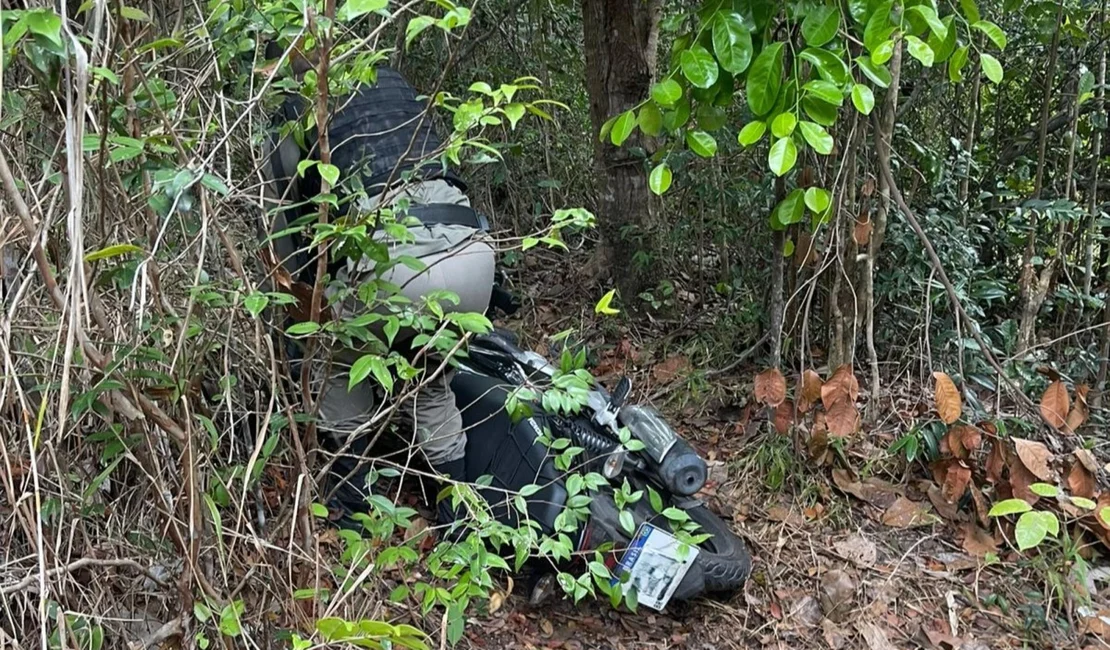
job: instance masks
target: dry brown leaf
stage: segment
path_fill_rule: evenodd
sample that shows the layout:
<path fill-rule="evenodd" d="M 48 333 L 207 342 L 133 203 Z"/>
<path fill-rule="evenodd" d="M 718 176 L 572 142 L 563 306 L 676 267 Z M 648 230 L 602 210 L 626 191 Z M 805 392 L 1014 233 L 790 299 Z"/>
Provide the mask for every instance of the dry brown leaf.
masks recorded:
<path fill-rule="evenodd" d="M 808 369 L 803 372 L 797 388 L 797 398 L 799 411 L 803 413 L 807 412 L 820 400 L 822 383 L 820 376 L 813 369 Z"/>
<path fill-rule="evenodd" d="M 868 178 L 863 183 L 860 190 L 862 195 L 865 197 L 870 197 L 874 193 L 876 184 L 874 178 Z"/>
<path fill-rule="evenodd" d="M 809 440 L 807 446 L 811 460 L 821 464 L 824 460 L 828 450 L 828 432 L 825 414 L 819 411 L 814 414 L 814 422 Z"/>
<path fill-rule="evenodd" d="M 974 556 L 983 557 L 990 553 L 996 553 L 998 548 L 998 542 L 989 532 L 972 522 L 966 522 L 962 528 L 963 536 L 962 546 L 965 551 Z"/>
<path fill-rule="evenodd" d="M 1089 410 L 1087 400 L 1087 396 L 1089 392 L 1089 386 L 1084 384 L 1076 387 L 1076 399 L 1066 419 L 1065 424 L 1064 431 L 1068 433 L 1075 433 L 1087 420 L 1089 416 Z"/>
<path fill-rule="evenodd" d="M 1077 459 L 1083 464 L 1085 468 L 1093 474 L 1097 475 L 1099 469 L 1099 465 L 1093 454 L 1090 450 L 1079 448 L 1081 449 L 1076 449 L 1074 453 Z"/>
<path fill-rule="evenodd" d="M 1025 465 L 1019 460 L 1015 459 L 1009 466 L 1010 478 L 1010 485 L 1014 497 L 1022 499 L 1033 505 L 1041 498 L 1030 489 L 1031 484 L 1037 482 L 1037 477 L 1025 467 Z"/>
<path fill-rule="evenodd" d="M 967 459 L 969 454 L 962 442 L 961 433 L 959 427 L 952 427 L 941 440 L 940 445 L 940 451 L 942 455 L 950 454 L 959 459 Z"/>
<path fill-rule="evenodd" d="M 988 481 L 992 483 L 998 483 L 1002 477 L 1002 471 L 1005 465 L 1002 446 L 1004 443 L 1000 440 L 995 439 L 992 443 L 991 449 L 985 468 Z"/>
<path fill-rule="evenodd" d="M 989 511 L 986 500 L 981 490 L 973 482 L 969 489 L 975 509 L 977 517 L 981 526 L 989 526 Z"/>
<path fill-rule="evenodd" d="M 863 566 L 873 566 L 877 560 L 877 548 L 874 543 L 869 540 L 857 532 L 846 539 L 835 542 L 833 546 L 837 553 L 858 565 Z"/>
<path fill-rule="evenodd" d="M 933 462 L 929 465 L 934 481 L 937 486 L 942 486 L 946 481 L 949 470 L 960 462 L 958 459 L 949 457 L 947 458 L 941 458 Z"/>
<path fill-rule="evenodd" d="M 885 631 L 873 622 L 860 620 L 854 624 L 864 639 L 869 650 L 896 650 L 894 645 L 890 641 Z"/>
<path fill-rule="evenodd" d="M 847 572 L 840 570 L 832 570 L 824 574 L 821 581 L 820 602 L 821 608 L 827 618 L 838 622 L 843 621 L 851 612 L 857 586 L 855 582 Z"/>
<path fill-rule="evenodd" d="M 1061 380 L 1056 380 L 1049 385 L 1041 399 L 1040 406 L 1040 412 L 1045 421 L 1055 429 L 1060 430 L 1065 426 L 1069 412 L 1069 398 L 1066 387 Z"/>
<path fill-rule="evenodd" d="M 933 372 L 936 381 L 935 398 L 937 413 L 943 422 L 950 424 L 958 420 L 962 412 L 962 401 L 959 391 L 950 377 L 942 372 Z"/>
<path fill-rule="evenodd" d="M 809 265 L 817 261 L 818 257 L 817 248 L 817 242 L 807 233 L 804 232 L 799 234 L 793 257 L 793 262 L 797 267 L 801 267 Z"/>
<path fill-rule="evenodd" d="M 757 375 L 754 381 L 754 394 L 757 401 L 773 408 L 779 406 L 786 398 L 786 382 L 781 372 L 776 368 L 771 368 Z"/>
<path fill-rule="evenodd" d="M 971 470 L 962 462 L 949 468 L 948 472 L 942 487 L 942 493 L 945 501 L 951 504 L 955 504 L 964 495 L 971 480 Z"/>
<path fill-rule="evenodd" d="M 793 527 L 800 527 L 805 525 L 806 521 L 799 513 L 786 508 L 780 505 L 776 505 L 769 508 L 766 513 L 767 518 L 773 521 L 785 523 Z"/>
<path fill-rule="evenodd" d="M 773 424 L 777 432 L 784 435 L 788 433 L 794 420 L 794 403 L 790 400 L 784 400 L 775 410 L 773 420 Z"/>
<path fill-rule="evenodd" d="M 1069 491 L 1072 495 L 1089 499 L 1094 498 L 1096 489 L 1096 482 L 1095 477 L 1080 461 L 1076 461 L 1072 465 L 1066 476 L 1066 483 Z"/>
<path fill-rule="evenodd" d="M 1053 473 L 1049 466 L 1052 455 L 1046 446 L 1042 443 L 1024 439 L 1014 438 L 1013 440 L 1017 454 L 1022 463 L 1034 476 L 1043 481 L 1052 481 Z"/>
<path fill-rule="evenodd" d="M 856 480 L 845 470 L 838 468 L 832 471 L 833 480 L 839 489 L 877 507 L 886 510 L 901 497 L 897 487 L 889 483 L 876 478 L 869 478 L 861 482 Z"/>
<path fill-rule="evenodd" d="M 982 435 L 977 427 L 966 425 L 960 425 L 954 428 L 959 432 L 958 437 L 963 448 L 969 452 L 975 451 L 980 445 L 982 441 Z"/>
<path fill-rule="evenodd" d="M 846 396 L 852 403 L 857 400 L 859 393 L 859 384 L 850 365 L 845 364 L 839 367 L 828 380 L 821 387 L 821 399 L 826 410 L 830 409 L 833 403 Z"/>
<path fill-rule="evenodd" d="M 689 371 L 690 365 L 688 359 L 681 355 L 675 355 L 656 365 L 652 370 L 652 375 L 657 382 L 664 384 L 669 383 L 684 375 Z"/>
<path fill-rule="evenodd" d="M 860 215 L 866 217 L 862 220 L 856 220 L 853 232 L 853 239 L 858 246 L 866 246 L 869 242 L 873 227 L 872 221 L 865 215 Z"/>
<path fill-rule="evenodd" d="M 927 508 L 923 505 L 900 496 L 884 513 L 882 517 L 882 523 L 887 526 L 899 528 L 911 528 L 931 524 L 933 519 L 929 514 Z"/>
<path fill-rule="evenodd" d="M 936 485 L 930 485 L 927 491 L 927 495 L 930 501 L 941 517 L 950 521 L 960 521 L 960 517 L 958 505 L 946 501 L 943 493 L 943 489 Z"/>
<path fill-rule="evenodd" d="M 852 435 L 860 428 L 860 417 L 853 401 L 846 399 L 841 399 L 834 402 L 828 409 L 826 420 L 829 432 L 833 437 L 846 437 Z"/>
<path fill-rule="evenodd" d="M 852 635 L 849 631 L 844 630 L 831 620 L 826 619 L 822 621 L 822 629 L 824 638 L 830 650 L 842 650 L 847 647 Z"/>
<path fill-rule="evenodd" d="M 499 592 L 495 591 L 490 597 L 488 605 L 488 613 L 491 615 L 496 613 L 501 607 L 504 601 L 504 596 Z"/>

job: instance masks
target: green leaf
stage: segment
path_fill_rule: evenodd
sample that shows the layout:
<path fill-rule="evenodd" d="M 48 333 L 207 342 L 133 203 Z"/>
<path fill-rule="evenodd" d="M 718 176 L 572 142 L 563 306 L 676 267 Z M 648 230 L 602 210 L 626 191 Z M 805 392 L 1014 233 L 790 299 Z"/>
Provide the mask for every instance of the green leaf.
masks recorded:
<path fill-rule="evenodd" d="M 805 191 L 804 198 L 805 205 L 814 213 L 822 213 L 828 208 L 831 203 L 831 196 L 829 192 L 823 188 L 811 187 Z"/>
<path fill-rule="evenodd" d="M 772 229 L 778 231 L 783 230 L 787 225 L 803 222 L 805 214 L 804 192 L 800 189 L 794 189 L 789 193 L 785 199 L 778 204 L 772 212 L 770 221 Z"/>
<path fill-rule="evenodd" d="M 985 20 L 981 20 L 971 24 L 971 28 L 978 30 L 985 34 L 994 44 L 1000 50 L 1005 50 L 1007 43 L 1007 37 L 1004 31 L 994 23 Z"/>
<path fill-rule="evenodd" d="M 981 17 L 975 0 L 960 0 L 961 11 L 968 22 L 973 24 L 980 21 Z"/>
<path fill-rule="evenodd" d="M 265 308 L 269 302 L 269 297 L 262 293 L 257 291 L 247 295 L 244 299 L 244 307 L 252 316 L 257 317 Z"/>
<path fill-rule="evenodd" d="M 336 165 L 320 163 L 317 167 L 322 178 L 328 182 L 333 187 L 338 183 L 340 172 L 339 168 Z"/>
<path fill-rule="evenodd" d="M 758 142 L 762 137 L 766 131 L 766 124 L 761 121 L 753 121 L 745 125 L 740 131 L 738 135 L 738 143 L 743 146 L 750 146 Z"/>
<path fill-rule="evenodd" d="M 610 306 L 615 296 L 616 289 L 612 289 L 607 292 L 595 306 L 595 313 L 599 314 L 612 315 L 619 313 L 620 311 Z"/>
<path fill-rule="evenodd" d="M 132 244 L 114 244 L 93 252 L 87 253 L 84 259 L 89 262 L 127 255 L 133 253 L 141 252 L 142 248 Z"/>
<path fill-rule="evenodd" d="M 463 331 L 478 334 L 486 334 L 493 330 L 492 324 L 487 317 L 480 313 L 468 312 L 453 312 L 446 316 L 447 320 L 460 327 Z"/>
<path fill-rule="evenodd" d="M 964 46 L 955 50 L 948 63 L 948 73 L 950 82 L 957 83 L 963 80 L 963 69 L 967 63 L 969 58 L 969 46 Z"/>
<path fill-rule="evenodd" d="M 791 137 L 778 139 L 771 147 L 768 154 L 768 164 L 771 171 L 777 176 L 782 176 L 790 171 L 795 165 L 797 158 L 797 149 Z"/>
<path fill-rule="evenodd" d="M 1073 504 L 1084 509 L 1093 510 L 1097 507 L 1097 503 L 1089 499 L 1081 497 L 1075 496 L 1071 496 L 1070 499 Z"/>
<path fill-rule="evenodd" d="M 862 84 L 855 84 L 852 89 L 852 100 L 853 104 L 860 113 L 864 115 L 870 115 L 874 107 L 875 101 L 873 93 L 870 88 Z"/>
<path fill-rule="evenodd" d="M 1019 550 L 1026 550 L 1038 546 L 1050 532 L 1055 537 L 1059 532 L 1059 522 L 1054 513 L 1042 511 L 1031 511 L 1023 514 L 1019 518 L 1014 531 Z"/>
<path fill-rule="evenodd" d="M 612 144 L 619 147 L 623 144 L 632 133 L 636 125 L 636 118 L 635 114 L 631 109 L 621 114 L 613 124 L 610 134 L 610 140 Z"/>
<path fill-rule="evenodd" d="M 809 11 L 802 23 L 801 33 L 807 44 L 812 47 L 819 47 L 831 41 L 837 34 L 840 23 L 840 13 L 839 6 L 833 5 L 821 5 Z"/>
<path fill-rule="evenodd" d="M 1003 79 L 1004 75 L 1003 69 L 1000 63 L 996 58 L 989 54 L 984 52 L 980 52 L 980 59 L 982 70 L 989 80 L 996 84 L 1000 83 Z"/>
<path fill-rule="evenodd" d="M 696 87 L 706 89 L 712 87 L 717 81 L 719 74 L 717 62 L 707 50 L 700 45 L 695 45 L 688 49 L 683 51 L 680 56 L 680 67 L 687 80 Z"/>
<path fill-rule="evenodd" d="M 144 12 L 139 9 L 132 7 L 125 6 L 120 9 L 120 15 L 125 18 L 132 20 L 143 22 L 150 22 L 150 17 Z"/>
<path fill-rule="evenodd" d="M 1098 516 L 1101 521 L 1110 527 L 1110 506 L 1106 506 L 1108 507 L 1104 507 L 1098 511 Z"/>
<path fill-rule="evenodd" d="M 371 374 L 375 360 L 381 361 L 379 356 L 371 354 L 360 357 L 352 366 L 349 372 L 348 391 L 352 390 L 356 386 L 361 383 Z"/>
<path fill-rule="evenodd" d="M 800 58 L 812 64 L 822 78 L 838 85 L 846 85 L 850 80 L 850 73 L 845 61 L 832 52 L 822 49 L 808 48 L 799 54 Z"/>
<path fill-rule="evenodd" d="M 307 321 L 294 324 L 286 330 L 287 334 L 291 336 L 308 335 L 316 332 L 320 330 L 320 324 L 312 321 Z"/>
<path fill-rule="evenodd" d="M 435 18 L 425 15 L 421 15 L 413 18 L 407 23 L 406 30 L 405 44 L 406 48 L 410 46 L 412 42 L 417 36 L 435 23 Z"/>
<path fill-rule="evenodd" d="M 206 173 L 201 178 L 201 184 L 208 189 L 217 193 L 218 195 L 226 197 L 230 194 L 230 188 L 225 184 L 221 178 L 212 174 Z"/>
<path fill-rule="evenodd" d="M 630 535 L 635 534 L 635 525 L 634 518 L 631 512 L 627 510 L 621 510 L 619 517 L 620 523 L 623 529 Z"/>
<path fill-rule="evenodd" d="M 883 42 L 871 52 L 871 60 L 877 64 L 885 64 L 893 57 L 894 44 L 894 40 L 887 40 Z"/>
<path fill-rule="evenodd" d="M 662 195 L 668 190 L 672 182 L 672 172 L 666 163 L 661 163 L 652 170 L 649 176 L 649 187 L 652 192 L 657 195 Z"/>
<path fill-rule="evenodd" d="M 806 83 L 803 88 L 807 93 L 824 101 L 832 105 L 841 106 L 843 102 L 844 97 L 843 93 L 838 85 L 824 80 L 813 80 Z"/>
<path fill-rule="evenodd" d="M 388 0 L 348 0 L 344 7 L 347 17 L 350 19 L 356 18 L 367 13 L 375 12 L 385 8 L 388 4 Z"/>
<path fill-rule="evenodd" d="M 835 126 L 839 112 L 838 107 L 827 103 L 811 95 L 805 95 L 802 100 L 802 107 L 807 116 L 813 121 L 824 126 L 828 127 Z"/>
<path fill-rule="evenodd" d="M 673 106 L 683 95 L 683 90 L 681 84 L 672 78 L 668 78 L 653 85 L 651 92 L 651 97 L 659 106 L 669 107 Z"/>
<path fill-rule="evenodd" d="M 46 38 L 58 46 L 62 46 L 61 31 L 62 24 L 60 16 L 51 10 L 41 9 L 25 12 L 23 19 L 27 27 L 32 33 Z"/>
<path fill-rule="evenodd" d="M 888 69 L 883 65 L 874 63 L 868 56 L 860 56 L 855 59 L 855 61 L 864 75 L 868 77 L 871 81 L 880 87 L 884 88 L 888 88 L 892 81 L 892 76 Z"/>
<path fill-rule="evenodd" d="M 996 503 L 989 512 L 989 516 L 993 517 L 997 517 L 1026 512 L 1033 509 L 1027 502 L 1022 499 L 1016 498 L 1012 498 Z"/>
<path fill-rule="evenodd" d="M 106 80 L 114 85 L 118 85 L 120 81 L 117 75 L 110 69 L 103 67 L 94 67 L 90 69 L 95 76 Z"/>
<path fill-rule="evenodd" d="M 310 510 L 313 516 L 320 518 L 326 518 L 329 516 L 328 509 L 323 505 L 319 503 L 312 503 L 310 506 Z"/>
<path fill-rule="evenodd" d="M 796 116 L 792 113 L 787 112 L 780 114 L 773 119 L 771 126 L 771 130 L 773 135 L 778 138 L 784 138 L 793 134 L 797 121 Z"/>
<path fill-rule="evenodd" d="M 652 137 L 657 136 L 662 132 L 663 122 L 663 117 L 657 106 L 653 102 L 648 102 L 639 110 L 638 123 L 641 131 L 645 134 Z"/>
<path fill-rule="evenodd" d="M 925 67 L 932 67 L 935 55 L 933 49 L 918 37 L 908 34 L 905 38 L 909 53 Z"/>
<path fill-rule="evenodd" d="M 957 30 L 954 24 L 954 16 L 950 15 L 945 18 L 943 22 L 947 30 L 947 36 L 943 39 L 937 38 L 935 34 L 930 36 L 928 43 L 935 53 L 935 62 L 942 62 L 948 60 L 956 49 L 957 43 Z"/>
<path fill-rule="evenodd" d="M 1040 496 L 1050 498 L 1054 498 L 1058 496 L 1059 492 L 1058 488 L 1053 485 L 1045 483 L 1034 483 L 1029 486 L 1031 491 Z"/>
<path fill-rule="evenodd" d="M 890 39 L 895 30 L 890 20 L 890 15 L 893 3 L 888 1 L 879 5 L 871 15 L 864 32 L 864 42 L 866 49 L 872 52 L 881 44 Z"/>
<path fill-rule="evenodd" d="M 696 154 L 704 158 L 709 158 L 715 155 L 718 147 L 716 141 L 711 134 L 701 131 L 689 131 L 686 135 L 687 146 Z"/>
<path fill-rule="evenodd" d="M 753 53 L 753 47 L 750 32 L 745 26 L 742 17 L 737 13 L 719 13 L 714 20 L 712 30 L 712 44 L 721 68 L 733 74 L 740 74 L 749 67 Z"/>
<path fill-rule="evenodd" d="M 502 109 L 506 117 L 509 119 L 511 128 L 514 130 L 520 119 L 522 119 L 526 113 L 526 109 L 524 105 L 519 103 L 512 103 L 507 105 Z"/>
<path fill-rule="evenodd" d="M 802 121 L 799 125 L 802 134 L 807 143 L 818 153 L 823 155 L 827 155 L 831 154 L 834 146 L 834 141 L 831 135 L 828 134 L 823 127 L 815 123 L 806 121 Z"/>
<path fill-rule="evenodd" d="M 942 41 L 946 39 L 948 35 L 948 26 L 941 21 L 932 7 L 927 5 L 916 5 L 909 8 L 907 11 L 915 14 L 921 18 L 928 26 L 931 33 Z"/>
<path fill-rule="evenodd" d="M 783 73 L 783 43 L 777 42 L 764 48 L 756 58 L 748 75 L 746 86 L 747 99 L 749 106 L 755 115 L 763 116 L 773 109 L 780 91 Z"/>
<path fill-rule="evenodd" d="M 305 172 L 310 168 L 318 164 L 320 161 L 312 160 L 301 160 L 297 166 L 297 176 L 304 177 Z"/>

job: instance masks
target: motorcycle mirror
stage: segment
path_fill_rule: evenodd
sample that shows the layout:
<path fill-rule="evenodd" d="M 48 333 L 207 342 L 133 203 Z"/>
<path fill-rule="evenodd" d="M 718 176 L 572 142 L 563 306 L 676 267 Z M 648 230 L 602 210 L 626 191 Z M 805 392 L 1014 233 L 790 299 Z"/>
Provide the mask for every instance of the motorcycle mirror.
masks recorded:
<path fill-rule="evenodd" d="M 631 393 L 632 387 L 631 379 L 625 376 L 620 379 L 609 400 L 610 408 L 615 411 L 620 409 L 626 401 Z"/>

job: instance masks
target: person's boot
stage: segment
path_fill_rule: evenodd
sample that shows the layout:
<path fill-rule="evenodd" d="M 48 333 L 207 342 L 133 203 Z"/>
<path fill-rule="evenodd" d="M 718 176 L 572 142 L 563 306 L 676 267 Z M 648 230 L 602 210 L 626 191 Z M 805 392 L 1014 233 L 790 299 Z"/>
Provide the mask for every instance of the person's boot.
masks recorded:
<path fill-rule="evenodd" d="M 452 504 L 452 497 L 448 496 L 437 503 L 437 524 L 446 530 L 459 519 L 460 514 Z M 465 481 L 465 458 L 455 460 L 433 466 L 434 470 L 443 477 L 456 481 Z"/>

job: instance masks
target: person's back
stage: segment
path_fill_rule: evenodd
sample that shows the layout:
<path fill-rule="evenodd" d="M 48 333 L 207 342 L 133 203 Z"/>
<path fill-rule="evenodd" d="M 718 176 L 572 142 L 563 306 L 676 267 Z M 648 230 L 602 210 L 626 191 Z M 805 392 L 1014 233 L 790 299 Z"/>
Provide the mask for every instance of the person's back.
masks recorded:
<path fill-rule="evenodd" d="M 428 293 L 446 290 L 459 296 L 459 304 L 443 304 L 445 311 L 485 312 L 494 282 L 494 252 L 481 231 L 477 215 L 472 210 L 440 208 L 444 205 L 469 207 L 465 183 L 436 159 L 442 148 L 425 103 L 399 73 L 389 68 L 380 68 L 375 84 L 363 86 L 337 102 L 338 109 L 328 124 L 331 163 L 340 169 L 342 180 L 358 176 L 366 195 L 341 209 L 346 214 L 352 207 L 364 214 L 383 206 L 396 206 L 402 199 L 416 207 L 413 215 L 426 215 L 425 222 L 410 228 L 404 241 L 387 239 L 383 230 L 375 231 L 375 238 L 388 244 L 391 258 L 414 257 L 425 265 L 419 272 L 399 263 L 382 274 L 384 280 L 395 285 L 417 305 Z M 450 389 L 451 371 L 422 379 L 426 383 L 411 405 L 398 410 L 412 416 L 414 442 L 438 472 L 456 480 L 465 478 L 465 432 Z M 335 350 L 328 377 L 319 376 L 319 428 L 343 439 L 369 421 L 375 406 L 374 392 L 366 381 L 348 390 L 348 369 L 362 354 L 361 350 Z M 316 132 L 306 133 L 304 150 L 289 138 L 274 144 L 266 196 L 275 204 L 284 195 L 287 201 L 313 211 L 316 205 L 306 201 L 320 192 L 320 178 L 312 166 L 302 179 L 296 176 L 296 161 L 318 159 Z M 355 287 L 372 278 L 377 263 L 367 259 L 351 259 L 329 267 L 340 285 Z M 355 298 L 347 298 L 332 307 L 340 318 L 351 318 L 371 308 Z M 281 122 L 300 118 L 306 103 L 290 98 L 282 107 Z M 341 492 L 344 510 L 352 510 L 364 505 L 362 491 L 347 489 Z M 394 338 L 394 348 L 411 359 L 410 331 Z M 299 250 L 289 268 L 309 269 L 311 256 Z M 443 365 L 440 359 L 423 357 L 428 375 Z M 277 217 L 271 231 L 281 230 L 293 219 Z M 441 524 L 454 516 L 441 504 Z M 351 471 L 353 463 L 337 463 L 340 470 Z M 288 244 L 278 255 L 293 255 Z"/>

